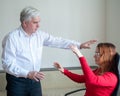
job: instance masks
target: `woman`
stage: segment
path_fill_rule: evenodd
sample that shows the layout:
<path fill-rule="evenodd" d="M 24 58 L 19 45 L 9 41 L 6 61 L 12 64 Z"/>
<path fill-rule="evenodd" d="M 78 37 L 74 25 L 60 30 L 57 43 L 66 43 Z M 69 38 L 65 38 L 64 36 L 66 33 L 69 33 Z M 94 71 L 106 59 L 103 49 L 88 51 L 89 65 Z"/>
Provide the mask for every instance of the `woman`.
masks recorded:
<path fill-rule="evenodd" d="M 86 91 L 85 96 L 111 96 L 113 93 L 117 85 L 118 81 L 118 59 L 119 55 L 116 51 L 115 45 L 114 45 L 110 43 L 99 43 L 96 48 L 94 58 L 95 58 L 95 62 L 98 66 L 98 68 L 94 70 L 93 70 L 89 67 L 87 62 L 85 58 L 76 46 L 72 45 L 71 48 L 72 52 L 76 54 L 79 59 L 82 69 L 84 74 L 82 75 L 77 74 L 73 73 L 68 70 L 63 68 L 59 63 L 55 62 L 54 65 L 58 70 L 71 79 L 76 82 L 81 83 L 85 83 L 86 89 Z"/>

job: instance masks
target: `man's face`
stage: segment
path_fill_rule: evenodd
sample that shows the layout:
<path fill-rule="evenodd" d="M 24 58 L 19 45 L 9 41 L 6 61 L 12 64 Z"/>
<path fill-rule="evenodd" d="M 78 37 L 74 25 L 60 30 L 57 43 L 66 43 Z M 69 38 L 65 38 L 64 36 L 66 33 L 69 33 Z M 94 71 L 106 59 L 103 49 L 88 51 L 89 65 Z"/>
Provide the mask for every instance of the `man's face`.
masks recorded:
<path fill-rule="evenodd" d="M 39 16 L 37 17 L 32 18 L 30 21 L 24 21 L 24 29 L 26 33 L 27 31 L 27 35 L 28 33 L 29 35 L 36 32 L 37 30 L 40 26 L 39 22 L 40 24 L 40 17 Z"/>

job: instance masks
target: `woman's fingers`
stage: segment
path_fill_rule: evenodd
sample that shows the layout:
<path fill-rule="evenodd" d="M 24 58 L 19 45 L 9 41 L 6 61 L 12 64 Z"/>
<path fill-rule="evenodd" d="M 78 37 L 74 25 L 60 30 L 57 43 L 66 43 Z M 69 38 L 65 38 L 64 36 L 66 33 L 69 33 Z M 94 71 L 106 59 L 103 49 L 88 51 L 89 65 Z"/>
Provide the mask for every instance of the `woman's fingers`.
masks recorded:
<path fill-rule="evenodd" d="M 55 62 L 54 63 L 54 67 L 58 69 L 61 68 L 59 63 Z"/>

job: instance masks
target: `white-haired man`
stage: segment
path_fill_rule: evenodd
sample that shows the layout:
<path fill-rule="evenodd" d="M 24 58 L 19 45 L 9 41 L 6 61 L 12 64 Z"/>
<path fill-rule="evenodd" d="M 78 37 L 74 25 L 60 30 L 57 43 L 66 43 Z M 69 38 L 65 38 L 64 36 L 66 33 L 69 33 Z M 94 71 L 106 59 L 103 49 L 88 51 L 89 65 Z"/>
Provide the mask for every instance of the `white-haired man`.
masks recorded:
<path fill-rule="evenodd" d="M 7 85 L 6 88 L 7 92 L 7 96 L 42 96 L 41 86 L 40 81 L 41 80 L 45 77 L 44 76 L 43 72 L 40 72 L 40 70 L 42 51 L 43 46 L 47 46 L 59 48 L 69 49 L 69 46 L 75 44 L 73 45 L 77 45 L 80 48 L 89 48 L 91 44 L 92 44 L 97 41 L 95 40 L 91 40 L 81 44 L 80 43 L 73 40 L 69 40 L 56 37 L 53 36 L 45 32 L 39 30 L 40 24 L 39 26 L 40 20 L 40 11 L 32 7 L 25 7 L 21 12 L 20 16 L 21 26 L 8 34 L 6 36 L 3 40 L 3 45 L 2 60 L 2 64 L 3 68 L 6 72 Z"/>

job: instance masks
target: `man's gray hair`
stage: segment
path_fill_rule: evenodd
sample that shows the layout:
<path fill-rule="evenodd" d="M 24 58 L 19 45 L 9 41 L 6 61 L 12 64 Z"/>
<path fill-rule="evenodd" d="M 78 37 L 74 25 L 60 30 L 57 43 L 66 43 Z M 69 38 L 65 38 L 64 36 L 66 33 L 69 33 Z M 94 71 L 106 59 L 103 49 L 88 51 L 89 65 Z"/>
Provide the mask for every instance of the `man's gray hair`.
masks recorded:
<path fill-rule="evenodd" d="M 30 19 L 38 16 L 40 16 L 40 11 L 38 9 L 31 7 L 27 7 L 23 9 L 20 14 L 20 18 L 21 24 L 23 21 L 27 21 L 32 20 Z"/>

